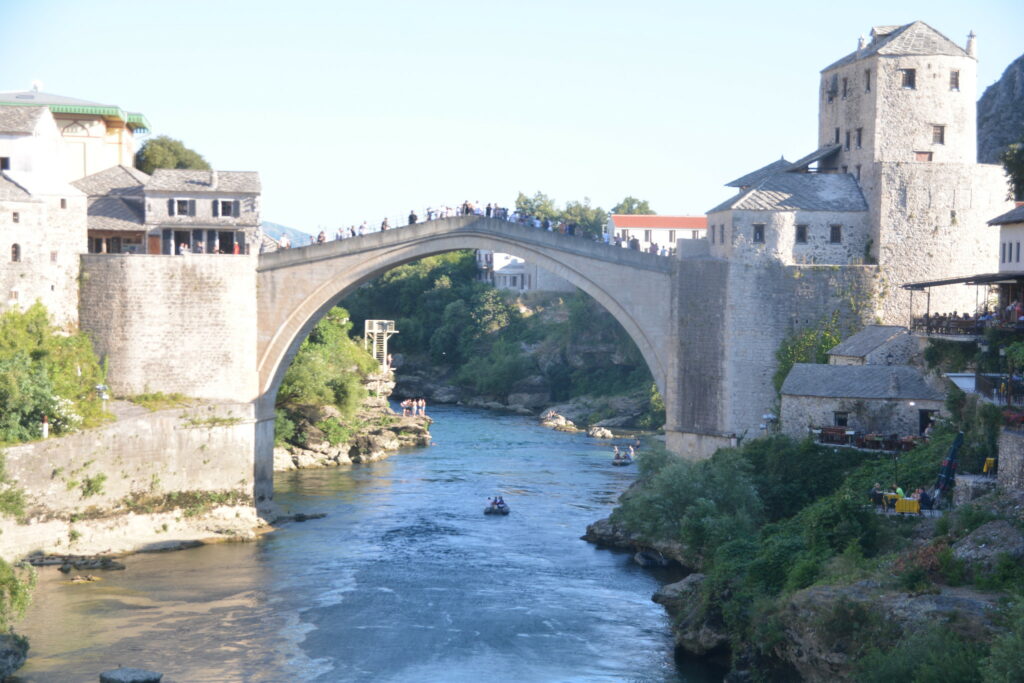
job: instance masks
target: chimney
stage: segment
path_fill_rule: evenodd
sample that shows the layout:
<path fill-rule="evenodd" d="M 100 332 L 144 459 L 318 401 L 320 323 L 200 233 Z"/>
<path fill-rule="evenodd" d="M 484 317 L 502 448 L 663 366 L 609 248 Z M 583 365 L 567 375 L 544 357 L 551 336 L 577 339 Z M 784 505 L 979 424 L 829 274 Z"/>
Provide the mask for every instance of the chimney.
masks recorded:
<path fill-rule="evenodd" d="M 217 190 L 218 186 L 218 172 L 215 170 L 211 170 L 210 181 L 210 190 Z"/>
<path fill-rule="evenodd" d="M 973 30 L 968 34 L 966 46 L 966 51 L 969 56 L 976 59 L 977 58 L 976 49 L 976 35 Z"/>
<path fill-rule="evenodd" d="M 866 40 L 865 36 L 861 35 L 858 40 L 857 53 L 861 52 L 865 48 L 866 44 Z"/>

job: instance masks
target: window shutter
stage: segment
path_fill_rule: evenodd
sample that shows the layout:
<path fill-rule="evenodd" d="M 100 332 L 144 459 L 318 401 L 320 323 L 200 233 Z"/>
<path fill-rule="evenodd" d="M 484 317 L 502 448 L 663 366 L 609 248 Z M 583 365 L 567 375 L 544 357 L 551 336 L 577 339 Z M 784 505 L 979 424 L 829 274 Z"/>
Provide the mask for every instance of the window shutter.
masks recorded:
<path fill-rule="evenodd" d="M 215 199 L 212 202 L 212 217 L 219 217 L 219 200 Z"/>
<path fill-rule="evenodd" d="M 175 216 L 175 200 L 172 198 L 168 200 L 168 216 Z"/>
<path fill-rule="evenodd" d="M 189 216 L 196 216 L 196 203 L 194 199 L 189 200 Z"/>
<path fill-rule="evenodd" d="M 240 217 L 240 200 L 233 200 L 233 217 L 237 218 Z"/>

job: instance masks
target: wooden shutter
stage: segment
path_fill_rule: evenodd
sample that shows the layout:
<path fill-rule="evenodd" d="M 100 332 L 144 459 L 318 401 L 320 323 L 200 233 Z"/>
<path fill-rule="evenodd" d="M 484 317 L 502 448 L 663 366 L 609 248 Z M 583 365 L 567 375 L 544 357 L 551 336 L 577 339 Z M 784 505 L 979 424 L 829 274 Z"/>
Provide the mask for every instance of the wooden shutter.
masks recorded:
<path fill-rule="evenodd" d="M 194 199 L 188 201 L 188 210 L 189 208 L 188 216 L 196 216 L 196 203 Z"/>
<path fill-rule="evenodd" d="M 212 202 L 212 217 L 219 217 L 219 200 L 215 199 Z"/>
<path fill-rule="evenodd" d="M 233 208 L 233 217 L 237 218 L 240 217 L 240 200 L 234 200 L 232 208 Z"/>
<path fill-rule="evenodd" d="M 168 216 L 175 216 L 175 200 L 172 198 L 168 200 Z"/>

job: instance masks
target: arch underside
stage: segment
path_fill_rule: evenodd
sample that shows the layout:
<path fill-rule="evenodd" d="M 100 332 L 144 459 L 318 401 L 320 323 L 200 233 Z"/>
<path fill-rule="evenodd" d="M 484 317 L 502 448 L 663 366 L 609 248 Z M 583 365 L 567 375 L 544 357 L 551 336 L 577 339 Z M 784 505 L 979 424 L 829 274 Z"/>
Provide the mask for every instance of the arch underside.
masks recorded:
<path fill-rule="evenodd" d="M 669 318 L 668 273 L 647 271 L 566 252 L 561 253 L 483 231 L 461 230 L 416 238 L 355 253 L 341 254 L 336 257 L 266 270 L 260 273 L 260 296 L 271 299 L 260 306 L 261 316 L 268 312 L 284 315 L 275 321 L 271 338 L 259 349 L 258 364 L 260 393 L 259 402 L 266 410 L 272 410 L 281 381 L 297 350 L 317 322 L 335 305 L 357 287 L 398 266 L 433 255 L 464 249 L 482 249 L 512 254 L 561 277 L 592 297 L 608 310 L 634 341 L 664 397 L 667 365 L 663 358 L 665 338 L 658 338 L 657 330 L 666 329 Z M 319 283 L 303 296 L 288 285 L 292 269 L 315 268 L 324 271 Z M 626 277 L 632 287 L 646 277 L 649 291 L 662 291 L 660 298 L 643 297 L 643 305 L 626 301 L 622 295 L 628 288 L 621 274 L 614 276 L 614 268 L 628 268 Z M 288 292 L 291 303 L 273 301 L 281 291 Z M 265 286 L 266 278 L 274 278 L 271 286 Z M 602 278 L 600 270 L 613 274 Z"/>

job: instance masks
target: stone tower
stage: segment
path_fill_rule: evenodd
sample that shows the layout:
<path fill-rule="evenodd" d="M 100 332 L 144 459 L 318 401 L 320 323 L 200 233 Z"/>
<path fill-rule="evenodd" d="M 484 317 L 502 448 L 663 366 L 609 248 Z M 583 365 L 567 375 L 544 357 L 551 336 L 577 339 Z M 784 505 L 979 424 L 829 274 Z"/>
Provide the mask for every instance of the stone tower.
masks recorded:
<path fill-rule="evenodd" d="M 943 279 L 997 270 L 997 235 L 986 227 L 986 221 L 1012 207 L 1006 202 L 1007 187 L 1001 166 L 977 164 L 976 133 L 976 62 L 972 39 L 964 49 L 921 21 L 901 26 L 879 26 L 872 29 L 870 42 L 860 41 L 855 51 L 821 71 L 819 110 L 819 148 L 835 148 L 835 152 L 821 159 L 819 171 L 849 173 L 857 179 L 869 208 L 869 260 L 877 260 L 883 284 L 877 312 L 884 321 L 905 324 L 911 312 L 908 294 L 899 287 L 906 283 Z M 977 293 L 969 287 L 942 287 L 932 291 L 932 311 L 974 310 Z"/>

